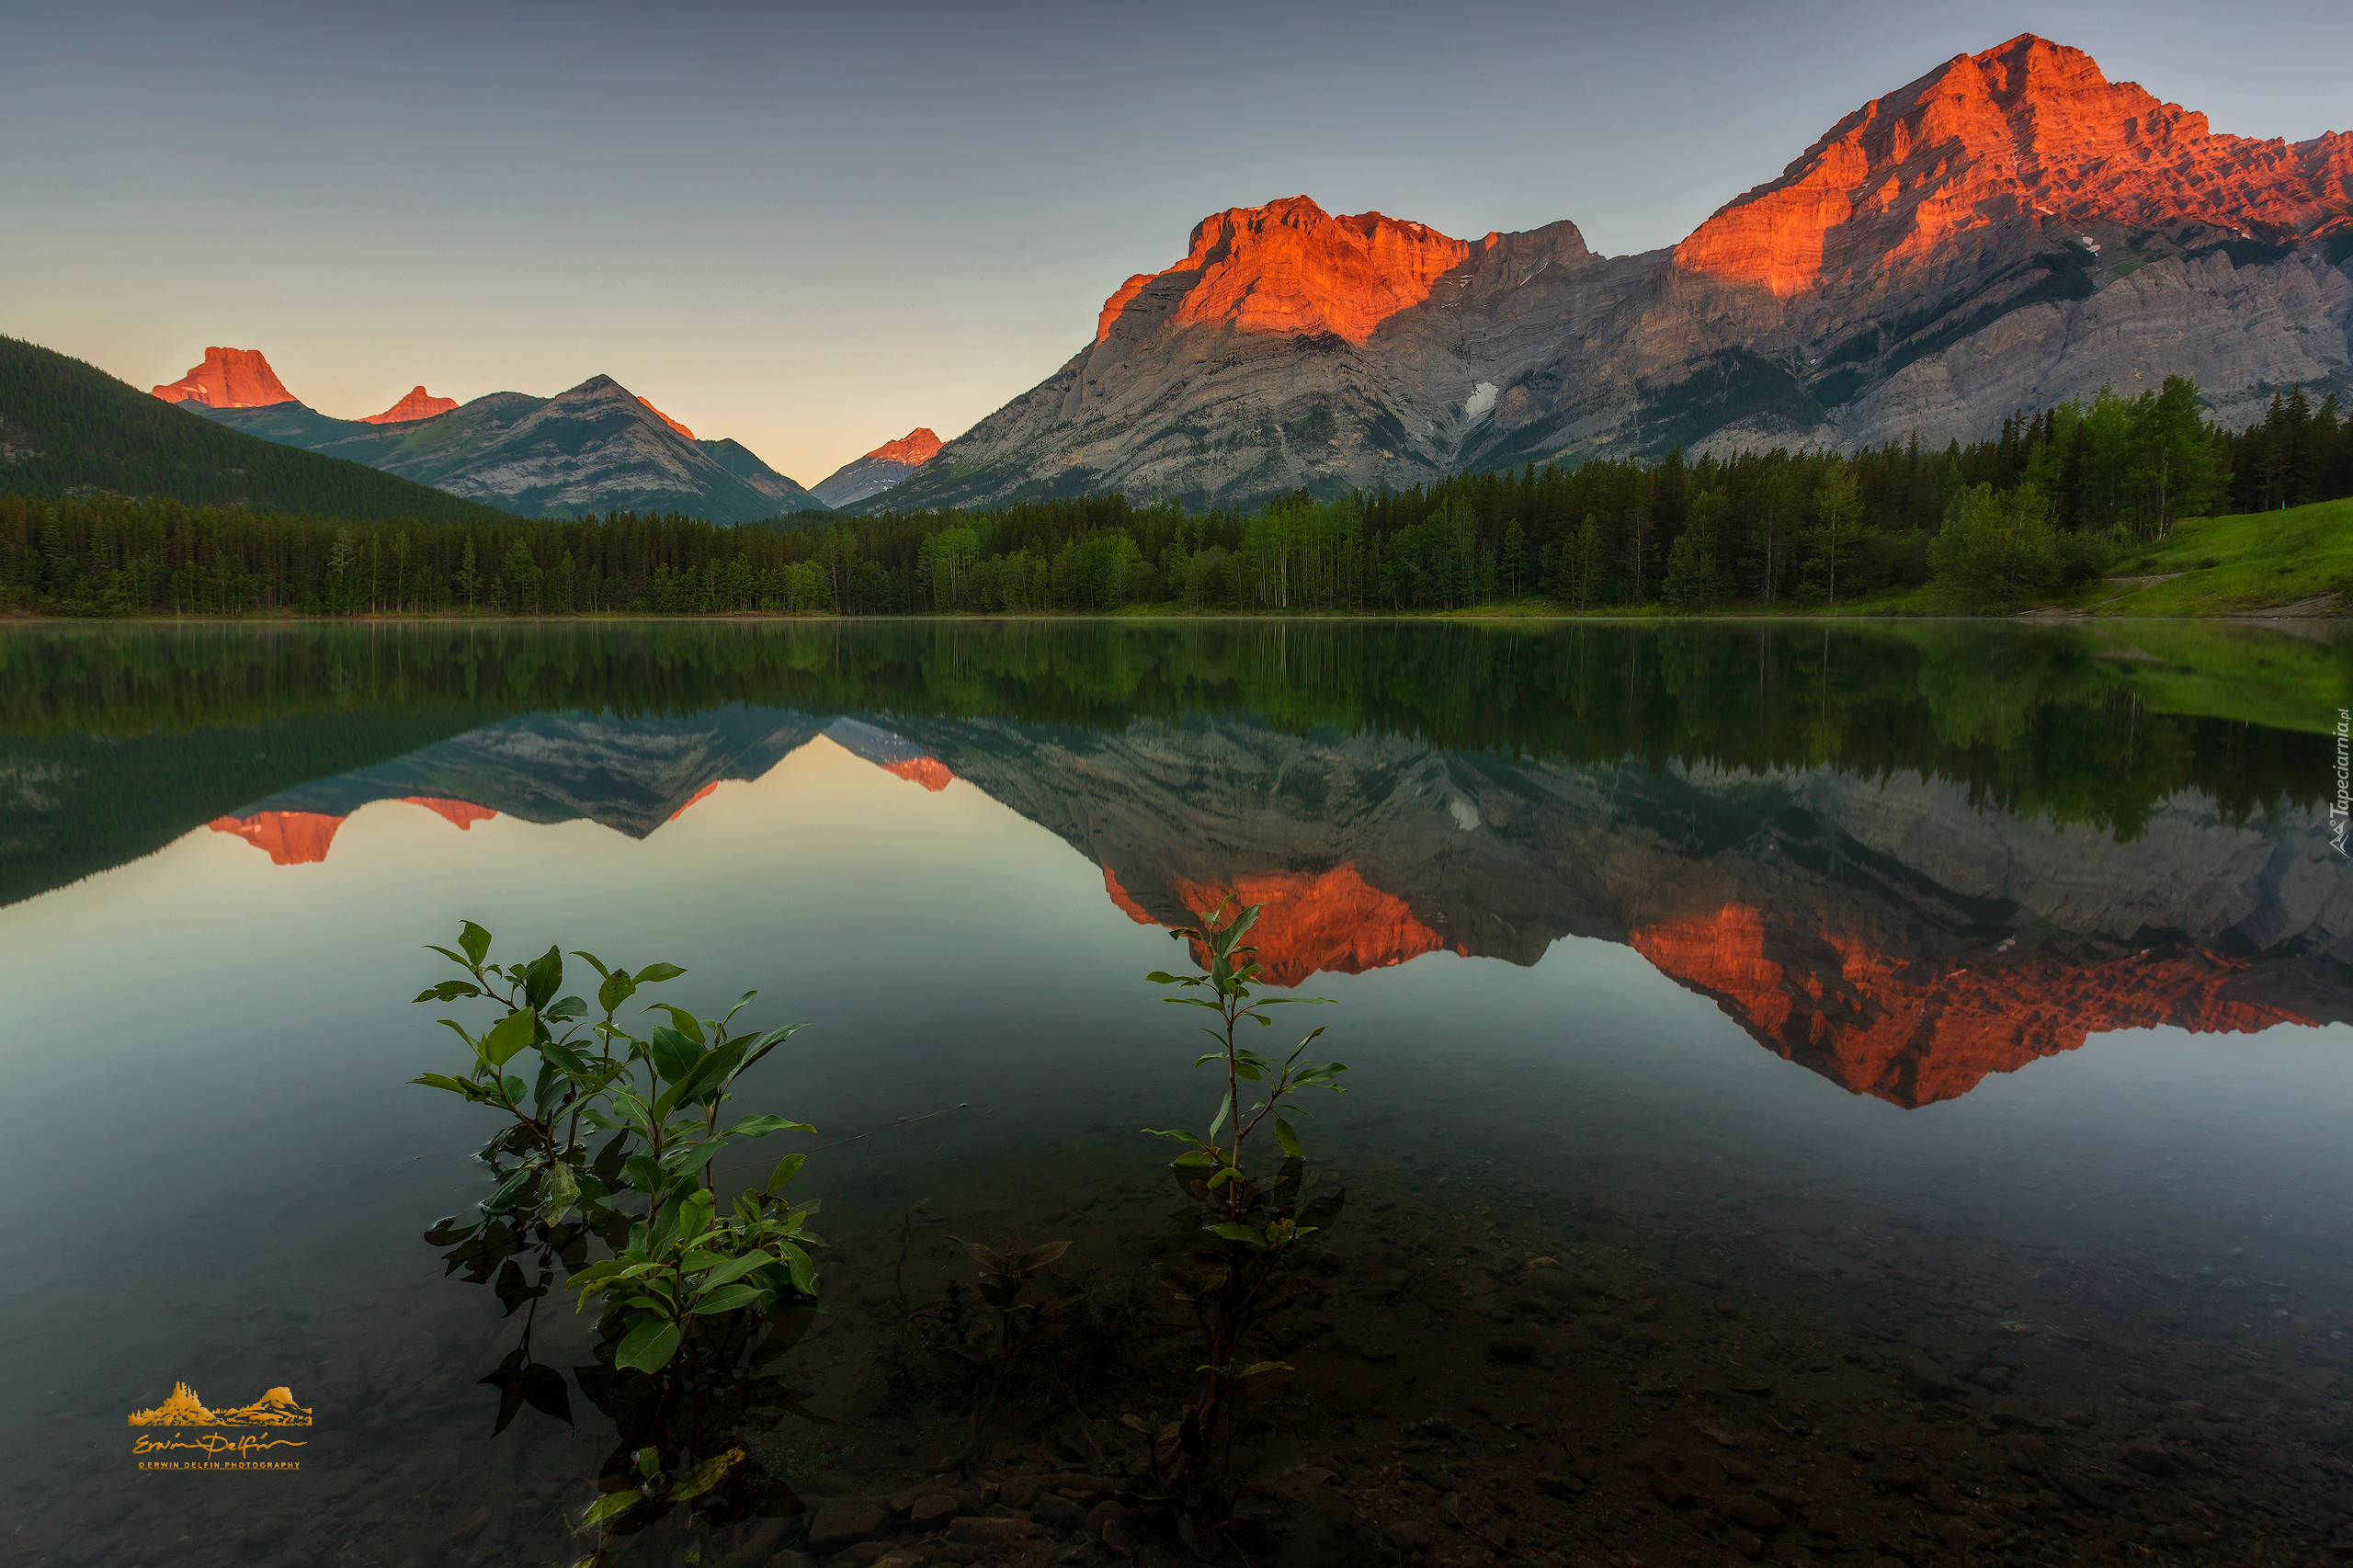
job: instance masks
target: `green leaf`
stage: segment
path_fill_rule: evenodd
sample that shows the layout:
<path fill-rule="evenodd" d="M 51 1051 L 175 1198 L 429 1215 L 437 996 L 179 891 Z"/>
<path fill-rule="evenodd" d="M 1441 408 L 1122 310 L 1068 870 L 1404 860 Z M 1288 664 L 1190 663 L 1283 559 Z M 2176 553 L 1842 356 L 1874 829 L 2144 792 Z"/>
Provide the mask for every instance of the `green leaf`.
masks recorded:
<path fill-rule="evenodd" d="M 1033 1249 L 1014 1263 L 1013 1271 L 1025 1277 L 1035 1273 L 1052 1263 L 1065 1253 L 1073 1244 L 1067 1241 L 1044 1244 Z"/>
<path fill-rule="evenodd" d="M 664 1084 L 676 1085 L 690 1075 L 702 1060 L 704 1053 L 698 1040 L 689 1038 L 682 1031 L 669 1027 L 656 1027 L 648 1040 L 648 1057 Z"/>
<path fill-rule="evenodd" d="M 639 1471 L 645 1480 L 652 1481 L 659 1472 L 659 1453 L 657 1448 L 646 1447 L 636 1451 L 634 1458 Z"/>
<path fill-rule="evenodd" d="M 671 1501 L 686 1500 L 702 1494 L 719 1484 L 730 1470 L 744 1460 L 745 1453 L 742 1448 L 736 1448 L 708 1460 L 673 1484 L 667 1495 Z"/>
<path fill-rule="evenodd" d="M 774 1193 L 792 1180 L 801 1168 L 807 1157 L 805 1153 L 794 1153 L 780 1159 L 765 1186 L 764 1191 Z"/>
<path fill-rule="evenodd" d="M 1139 1130 L 1149 1135 L 1158 1136 L 1196 1143 L 1206 1142 L 1205 1139 L 1184 1130 L 1156 1130 L 1146 1128 Z"/>
<path fill-rule="evenodd" d="M 535 1009 L 542 1008 L 554 998 L 561 987 L 563 971 L 562 953 L 552 945 L 547 952 L 532 961 L 524 971 L 527 1005 Z"/>
<path fill-rule="evenodd" d="M 1303 1149 L 1297 1136 L 1288 1121 L 1280 1118 L 1277 1118 L 1274 1124 L 1277 1140 L 1284 1153 L 1291 1158 L 1304 1158 Z"/>
<path fill-rule="evenodd" d="M 781 1131 L 813 1132 L 817 1131 L 812 1126 L 773 1113 L 742 1118 L 723 1131 L 722 1136 L 738 1136 L 757 1137 Z"/>
<path fill-rule="evenodd" d="M 641 1370 L 649 1374 L 658 1370 L 673 1358 L 680 1344 L 681 1331 L 678 1325 L 657 1317 L 648 1317 L 639 1322 L 623 1338 L 616 1350 L 615 1366 L 619 1369 Z"/>
<path fill-rule="evenodd" d="M 461 981 L 445 981 L 425 990 L 413 999 L 412 1005 L 428 1000 L 447 1001 L 465 997 L 475 997 L 483 994 L 479 988 L 469 983 Z"/>
<path fill-rule="evenodd" d="M 500 1021 L 483 1038 L 481 1049 L 482 1059 L 494 1069 L 500 1067 L 532 1042 L 535 1032 L 535 1019 L 529 1010 L 517 1010 Z"/>
<path fill-rule="evenodd" d="M 697 1103 L 716 1104 L 710 1093 L 725 1083 L 740 1063 L 750 1039 L 745 1037 L 715 1045 L 672 1092 L 673 1104 Z"/>
<path fill-rule="evenodd" d="M 723 1286 L 698 1300 L 691 1310 L 695 1314 L 702 1315 L 734 1310 L 754 1303 L 761 1293 L 756 1287 L 744 1283 L 735 1283 Z"/>
<path fill-rule="evenodd" d="M 1207 1182 L 1207 1190 L 1213 1191 L 1223 1186 L 1244 1179 L 1241 1168 L 1234 1166 L 1225 1166 Z"/>
<path fill-rule="evenodd" d="M 483 1212 L 494 1215 L 505 1213 L 511 1208 L 514 1197 L 535 1173 L 535 1167 L 524 1166 L 509 1174 L 480 1206 Z"/>
<path fill-rule="evenodd" d="M 642 1493 L 632 1489 L 607 1494 L 591 1505 L 582 1518 L 580 1528 L 585 1528 L 625 1511 L 642 1500 Z"/>
<path fill-rule="evenodd" d="M 708 1290 L 730 1283 L 759 1268 L 776 1263 L 776 1258 L 764 1252 L 755 1251 L 723 1261 L 712 1268 L 703 1280 L 703 1287 Z"/>
<path fill-rule="evenodd" d="M 1245 1224 L 1229 1221 L 1207 1227 L 1214 1233 L 1227 1240 L 1242 1244 L 1256 1251 L 1267 1251 L 1266 1240 L 1260 1232 Z"/>
<path fill-rule="evenodd" d="M 1238 1374 L 1238 1379 L 1246 1379 L 1279 1371 L 1296 1371 L 1290 1363 L 1280 1361 L 1261 1361 L 1244 1368 Z"/>
<path fill-rule="evenodd" d="M 468 1096 L 472 1085 L 449 1074 L 427 1073 L 409 1081 L 414 1084 L 435 1087 Z"/>
<path fill-rule="evenodd" d="M 486 956 L 493 940 L 492 935 L 474 922 L 469 920 L 462 923 L 460 943 L 472 965 L 480 965 Z"/>
<path fill-rule="evenodd" d="M 549 1224 L 559 1223 L 579 1198 L 579 1185 L 569 1165 L 556 1164 L 549 1168 L 540 1187 L 540 1218 Z"/>
<path fill-rule="evenodd" d="M 724 1146 L 723 1140 L 714 1139 L 665 1152 L 662 1164 L 672 1172 L 672 1181 L 684 1180 L 700 1171 Z"/>
<path fill-rule="evenodd" d="M 659 1192 L 670 1185 L 673 1178 L 670 1173 L 651 1156 L 641 1153 L 629 1155 L 623 1162 L 621 1175 L 628 1185 L 638 1191 L 649 1194 Z"/>
<path fill-rule="evenodd" d="M 794 1289 L 804 1296 L 815 1297 L 818 1293 L 819 1279 L 813 1262 L 802 1249 L 790 1243 L 779 1241 L 775 1244 L 788 1267 Z"/>
<path fill-rule="evenodd" d="M 1192 1168 L 1215 1166 L 1220 1164 L 1219 1158 L 1206 1150 L 1197 1149 L 1179 1155 L 1171 1163 L 1176 1166 Z"/>
<path fill-rule="evenodd" d="M 608 974 L 600 985 L 597 996 L 598 1006 L 602 1012 L 609 1016 L 637 990 L 637 984 L 624 970 Z"/>
<path fill-rule="evenodd" d="M 1233 1098 L 1230 1092 L 1221 1097 L 1221 1102 L 1215 1117 L 1209 1128 L 1209 1137 L 1214 1138 L 1233 1110 Z"/>
<path fill-rule="evenodd" d="M 690 1040 L 699 1047 L 704 1047 L 707 1043 L 701 1021 L 685 1009 L 668 1004 L 654 1004 L 645 1011 L 663 1011 L 671 1017 L 674 1028 Z"/>
<path fill-rule="evenodd" d="M 661 983 L 688 972 L 685 969 L 672 964 L 658 962 L 644 967 L 636 971 L 634 978 L 637 983 L 641 985 Z"/>

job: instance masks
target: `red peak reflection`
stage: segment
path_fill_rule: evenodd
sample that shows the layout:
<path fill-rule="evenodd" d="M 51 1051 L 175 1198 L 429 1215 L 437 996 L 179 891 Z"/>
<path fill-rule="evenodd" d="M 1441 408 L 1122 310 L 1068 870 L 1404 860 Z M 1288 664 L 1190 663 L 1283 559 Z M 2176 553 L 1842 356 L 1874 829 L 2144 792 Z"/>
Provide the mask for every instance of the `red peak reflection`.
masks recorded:
<path fill-rule="evenodd" d="M 213 831 L 232 835 L 267 852 L 276 865 L 323 863 L 336 832 L 346 820 L 340 816 L 302 812 L 263 811 L 244 818 L 222 816 L 207 824 Z"/>
<path fill-rule="evenodd" d="M 1269 872 L 1207 884 L 1174 880 L 1167 885 L 1188 910 L 1213 909 L 1230 893 L 1245 904 L 1263 903 L 1266 907 L 1249 936 L 1267 982 L 1284 987 L 1297 986 L 1317 972 L 1358 973 L 1399 963 L 1445 946 L 1437 933 L 1415 918 L 1405 901 L 1368 885 L 1349 862 L 1324 873 Z M 1106 886 L 1115 903 L 1140 921 L 1150 919 L 1106 869 Z M 1196 961 L 1207 960 L 1197 943 Z"/>
<path fill-rule="evenodd" d="M 2012 1072 L 2040 1058 L 2078 1048 L 2091 1033 L 2168 1024 L 2196 1032 L 2252 1031 L 2278 1024 L 2313 1021 L 2284 1008 L 2227 997 L 2223 991 L 2249 966 L 2203 949 L 2149 952 L 2097 961 L 2034 958 L 1949 971 L 1885 954 L 1858 937 L 1811 928 L 1738 903 L 1712 913 L 1677 917 L 1632 931 L 1631 944 L 1670 979 L 1711 997 L 1761 1044 L 1849 1088 L 1909 1108 L 1964 1096 L 1990 1074 Z"/>

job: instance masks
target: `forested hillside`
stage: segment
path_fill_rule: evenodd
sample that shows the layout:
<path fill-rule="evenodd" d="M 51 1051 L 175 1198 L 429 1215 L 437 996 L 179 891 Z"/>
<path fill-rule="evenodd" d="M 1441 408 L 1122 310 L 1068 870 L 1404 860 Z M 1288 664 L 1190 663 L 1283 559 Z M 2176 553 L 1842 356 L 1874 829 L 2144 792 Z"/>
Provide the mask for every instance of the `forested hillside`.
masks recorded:
<path fill-rule="evenodd" d="M 0 500 L 0 609 L 73 614 L 482 611 L 506 613 L 828 611 L 854 614 L 1109 610 L 1155 603 L 1195 609 L 1379 613 L 1516 603 L 1575 610 L 1843 607 L 1901 597 L 1961 610 L 2046 602 L 2163 550 L 2182 519 L 2230 512 L 2261 515 L 2353 494 L 2353 426 L 2331 398 L 2315 411 L 2301 392 L 2278 398 L 2265 424 L 2235 434 L 2202 424 L 2196 387 L 2174 379 L 2163 390 L 2012 417 L 1988 440 L 1932 452 L 1906 444 L 1846 456 L 1779 449 L 1721 460 L 1617 460 L 1454 477 L 1426 487 L 1318 501 L 1302 493 L 1250 516 L 1094 496 L 975 513 L 943 511 L 830 519 L 824 528 L 722 527 L 675 516 L 540 521 L 499 516 L 457 527 L 290 517 L 114 499 Z"/>
<path fill-rule="evenodd" d="M 477 521 L 504 516 L 495 509 L 343 460 L 327 458 L 247 436 L 139 391 L 81 361 L 19 340 L 0 335 L 0 492 L 55 500 L 90 494 L 172 499 L 195 506 L 238 506 L 271 513 L 308 513 L 357 520 L 408 519 L 426 523 Z"/>

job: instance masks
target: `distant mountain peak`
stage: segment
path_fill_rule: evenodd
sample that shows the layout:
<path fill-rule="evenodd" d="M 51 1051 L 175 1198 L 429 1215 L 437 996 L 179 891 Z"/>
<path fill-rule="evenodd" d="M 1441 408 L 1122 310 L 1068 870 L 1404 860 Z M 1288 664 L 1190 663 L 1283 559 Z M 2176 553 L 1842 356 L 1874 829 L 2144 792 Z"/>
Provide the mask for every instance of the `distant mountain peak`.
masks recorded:
<path fill-rule="evenodd" d="M 171 403 L 192 402 L 217 408 L 260 407 L 298 401 L 280 381 L 260 350 L 208 346 L 203 360 L 177 381 L 153 387 L 153 395 Z"/>
<path fill-rule="evenodd" d="M 919 466 L 937 454 L 943 443 L 929 427 L 916 427 L 904 437 L 885 443 L 864 455 L 867 459 Z"/>
<path fill-rule="evenodd" d="M 810 489 L 817 500 L 830 507 L 841 507 L 867 500 L 895 486 L 937 455 L 945 445 L 930 427 L 916 427 L 902 438 L 886 442 L 844 466 Z"/>
<path fill-rule="evenodd" d="M 1785 299 L 1860 273 L 1949 255 L 1960 236 L 1998 224 L 2047 221 L 2055 228 L 2104 221 L 2153 230 L 2191 220 L 2283 241 L 2327 219 L 2353 179 L 2353 139 L 2332 135 L 2297 145 L 2211 132 L 2206 115 L 2160 101 L 2132 82 L 2110 83 L 2089 54 L 2027 33 L 1977 55 L 1959 55 L 1912 83 L 1848 114 L 1777 178 L 1728 203 L 1675 249 L 1678 266 L 1724 281 L 1759 284 Z"/>
<path fill-rule="evenodd" d="M 640 394 L 637 401 L 672 429 L 688 440 L 697 439 L 693 431 L 653 404 Z"/>
<path fill-rule="evenodd" d="M 456 399 L 429 394 L 424 385 L 419 384 L 383 412 L 366 417 L 360 422 L 374 425 L 403 423 L 430 418 L 457 408 L 459 404 Z"/>

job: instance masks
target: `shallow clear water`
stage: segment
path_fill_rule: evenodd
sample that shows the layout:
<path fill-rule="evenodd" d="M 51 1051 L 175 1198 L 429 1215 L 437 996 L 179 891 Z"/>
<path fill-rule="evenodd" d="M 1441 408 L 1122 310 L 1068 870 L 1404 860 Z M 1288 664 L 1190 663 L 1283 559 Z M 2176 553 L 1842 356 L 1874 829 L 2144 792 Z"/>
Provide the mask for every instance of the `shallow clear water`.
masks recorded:
<path fill-rule="evenodd" d="M 1216 1097 L 1144 971 L 1186 963 L 1165 928 L 1229 890 L 1266 905 L 1260 949 L 1353 1071 L 1308 1133 L 1318 1178 L 1348 1200 L 1270 1344 L 1292 1363 L 1244 1427 L 1234 1540 L 1257 1562 L 2214 1560 L 2321 1562 L 2353 1504 L 2351 879 L 2330 835 L 2346 645 L 2241 629 L 916 625 L 16 630 L 0 638 L 0 916 L 6 967 L 8 1361 L 15 1559 L 63 1563 L 567 1562 L 590 1549 L 570 1530 L 615 1448 L 587 1327 L 560 1293 L 509 1315 L 419 1236 L 483 1196 L 480 1117 L 404 1081 L 456 1063 L 415 994 L 464 917 L 513 944 L 685 963 L 689 999 L 811 1026 L 747 1082 L 745 1102 L 815 1122 L 803 1187 L 824 1199 L 826 1313 L 773 1370 L 818 1415 L 744 1437 L 799 1503 L 876 1499 L 863 1543 L 790 1512 L 631 1537 L 625 1562 L 872 1561 L 1108 1561 L 1082 1516 L 1116 1493 L 1144 1557 L 1181 1549 L 1128 1471 L 1142 1456 L 1120 1416 L 1174 1408 L 1193 1357 L 1147 1266 L 1199 1222 L 1141 1128 L 1206 1117 Z M 916 1322 L 972 1270 L 954 1241 L 1074 1242 L 1056 1274 L 1074 1327 L 994 1397 Z M 284 1387 L 315 1413 L 294 1471 L 142 1471 L 124 1420 L 185 1381 L 217 1406 Z M 1030 1516 L 1020 1542 L 958 1545 L 890 1505 L 940 1492 Z M 565 1369 L 569 1421 L 527 1407 L 500 1433 L 493 1373 L 529 1324 L 534 1360 Z"/>

